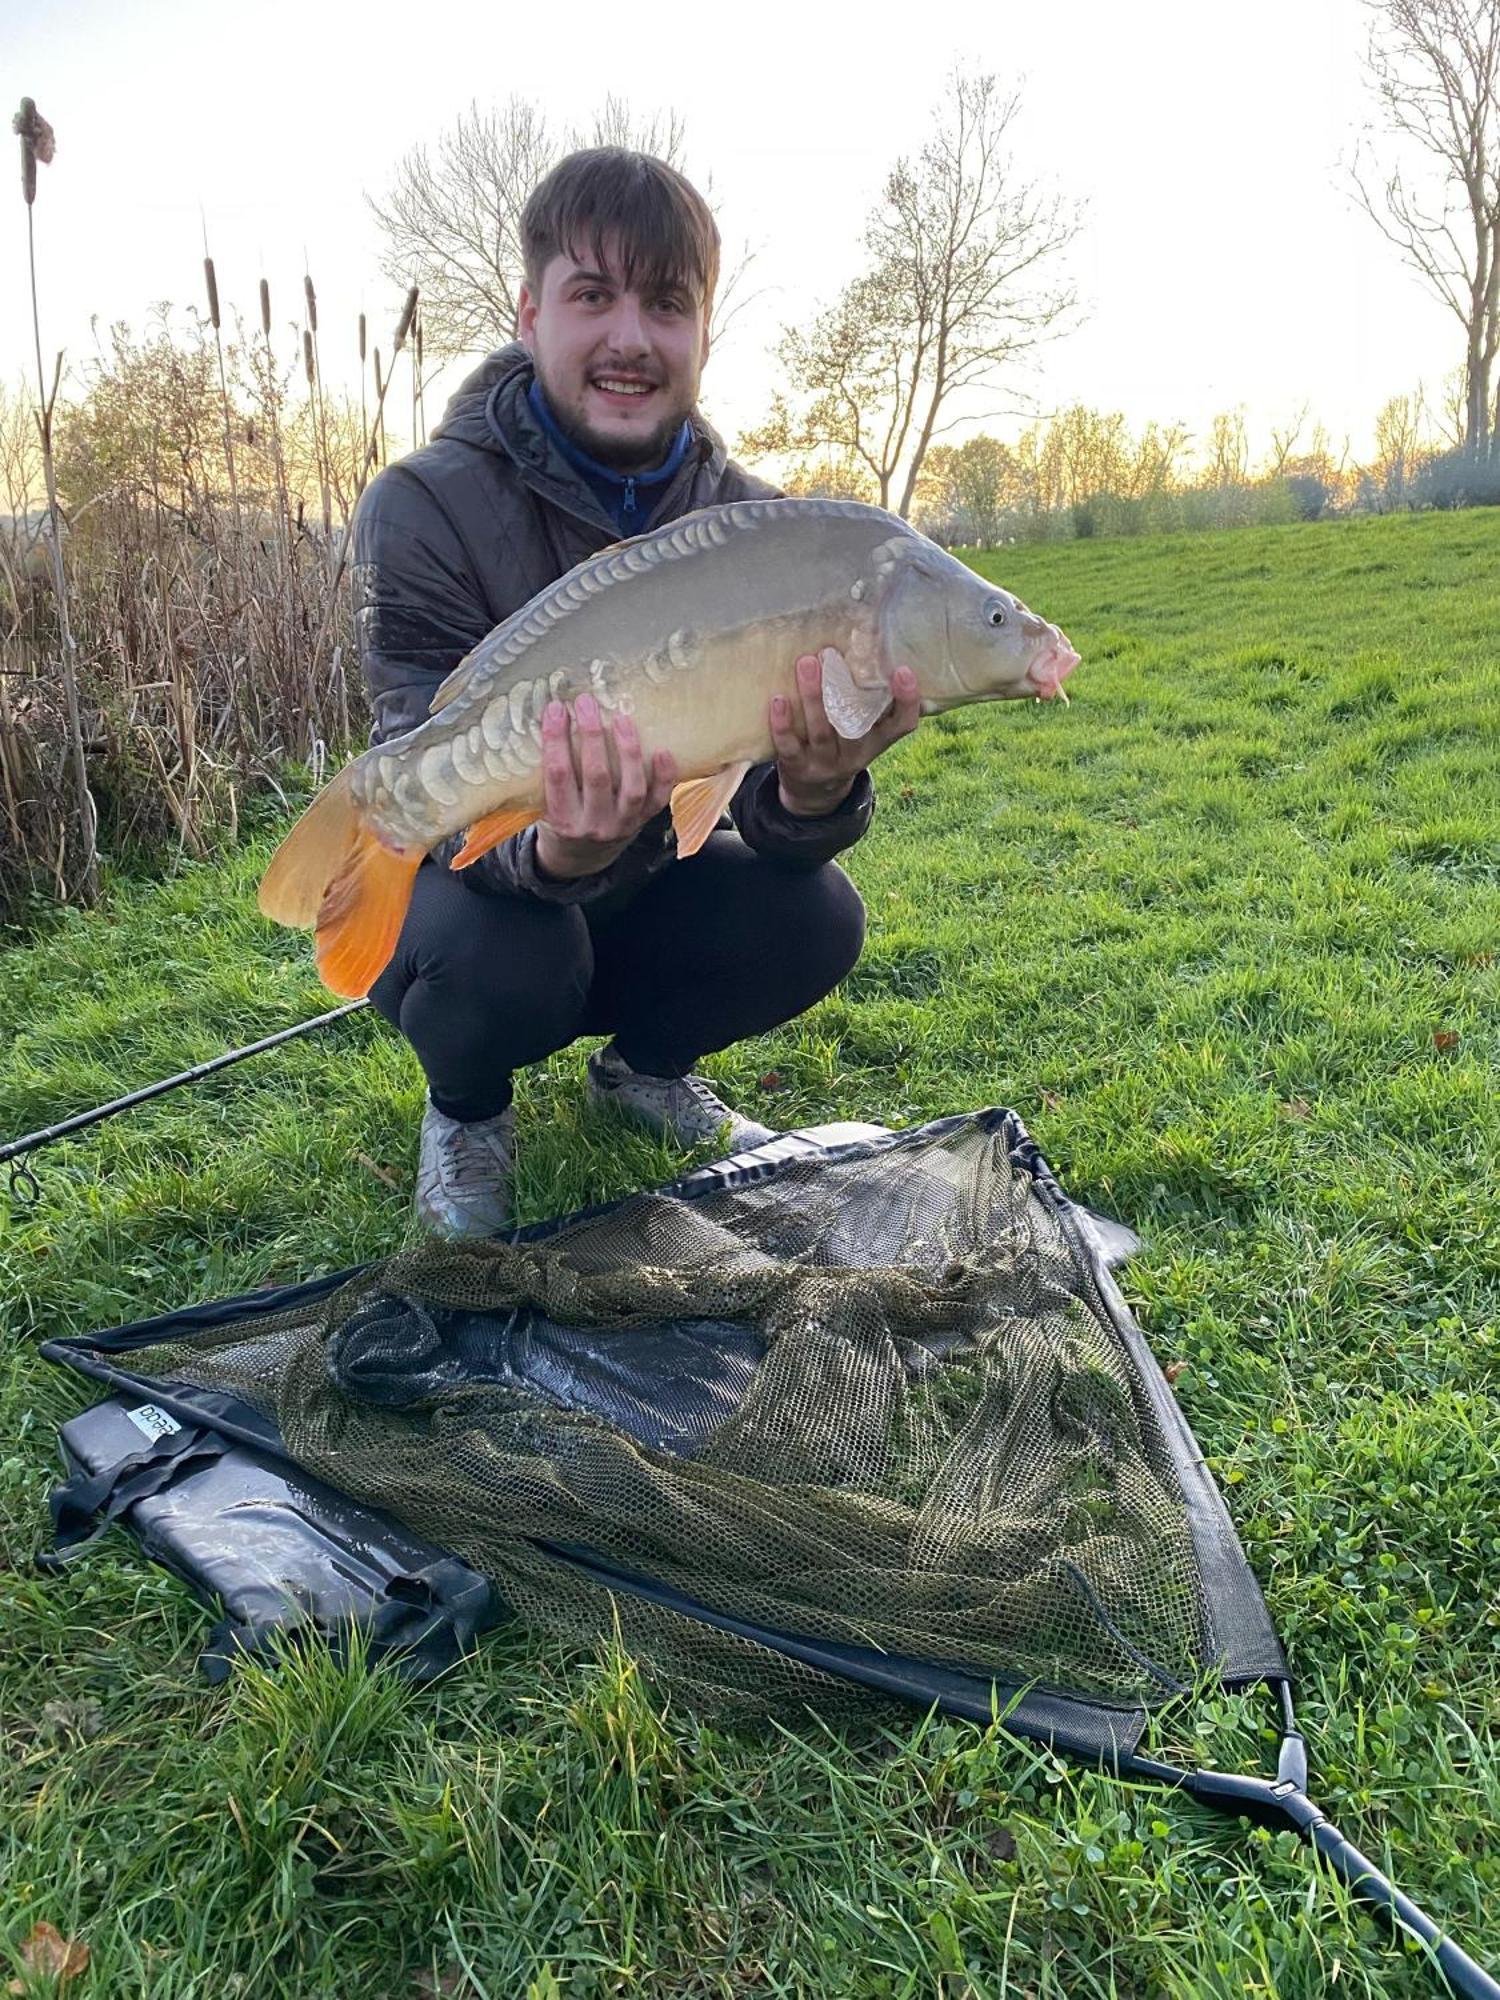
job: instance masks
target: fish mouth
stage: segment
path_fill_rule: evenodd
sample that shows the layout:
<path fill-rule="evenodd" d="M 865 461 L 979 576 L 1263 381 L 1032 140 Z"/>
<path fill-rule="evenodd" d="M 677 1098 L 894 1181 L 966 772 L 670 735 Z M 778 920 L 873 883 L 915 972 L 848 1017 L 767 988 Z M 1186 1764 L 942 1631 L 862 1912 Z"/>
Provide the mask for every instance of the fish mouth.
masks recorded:
<path fill-rule="evenodd" d="M 1057 631 L 1051 645 L 1028 667 L 1026 679 L 1038 698 L 1051 700 L 1062 695 L 1062 684 L 1080 663 L 1081 657 L 1061 633 Z"/>

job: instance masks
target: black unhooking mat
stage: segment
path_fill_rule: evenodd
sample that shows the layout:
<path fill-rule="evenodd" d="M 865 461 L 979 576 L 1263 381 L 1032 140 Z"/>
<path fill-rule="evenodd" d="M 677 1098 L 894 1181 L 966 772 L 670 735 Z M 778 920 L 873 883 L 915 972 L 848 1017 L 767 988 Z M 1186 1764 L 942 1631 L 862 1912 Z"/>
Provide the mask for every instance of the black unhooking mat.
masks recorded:
<path fill-rule="evenodd" d="M 1296 1825 L 1367 1898 L 1434 1941 L 1439 1935 L 1310 1804 L 1283 1654 L 1223 1503 L 1108 1266 L 1134 1239 L 1066 1198 L 1017 1116 L 997 1109 L 841 1142 L 791 1135 L 666 1187 L 482 1244 L 430 1243 L 354 1271 L 44 1346 L 43 1352 L 111 1386 L 143 1444 L 114 1468 L 86 1463 L 54 1505 L 65 1541 L 103 1515 L 131 1521 L 153 1552 L 227 1603 L 235 1510 L 184 1498 L 212 1469 L 215 1442 L 239 1455 L 231 1479 L 263 1482 L 250 1511 L 278 1517 L 287 1616 L 329 1625 L 361 1615 L 373 1638 L 438 1665 L 506 1606 L 539 1627 L 587 1638 L 619 1625 L 626 1646 L 696 1703 L 742 1717 L 871 1689 L 1021 1732 L 1129 1775 L 1177 1785 L 1218 1806 Z M 1139 1754 L 1149 1709 L 1212 1680 L 1228 1688 L 1265 1684 L 1280 1701 L 1285 1735 L 1277 1780 L 1173 1769 Z M 230 1651 L 277 1621 L 274 1588 L 228 1609 Z M 1435 1948 L 1459 1990 L 1500 1995 L 1500 1989 L 1446 1939 Z M 340 1541 L 362 1551 L 359 1575 L 340 1569 Z"/>

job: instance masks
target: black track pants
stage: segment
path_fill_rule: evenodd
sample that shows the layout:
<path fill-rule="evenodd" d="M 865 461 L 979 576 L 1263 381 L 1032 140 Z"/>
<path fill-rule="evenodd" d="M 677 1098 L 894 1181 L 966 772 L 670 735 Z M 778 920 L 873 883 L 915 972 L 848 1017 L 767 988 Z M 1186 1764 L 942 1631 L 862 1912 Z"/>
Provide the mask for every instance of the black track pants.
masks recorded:
<path fill-rule="evenodd" d="M 370 992 L 373 1005 L 405 1035 L 419 1056 L 435 1106 L 464 1121 L 494 1116 L 510 1102 L 512 1073 L 589 1034 L 611 1033 L 625 1062 L 647 1075 L 683 1076 L 698 1058 L 796 1017 L 829 991 L 855 964 L 863 942 L 865 909 L 853 884 L 834 862 L 799 873 L 760 859 L 734 832 L 718 831 L 696 856 L 664 867 L 621 909 L 591 919 L 583 907 L 475 893 L 444 866 L 426 863 L 416 875 L 411 906 L 392 960 Z"/>

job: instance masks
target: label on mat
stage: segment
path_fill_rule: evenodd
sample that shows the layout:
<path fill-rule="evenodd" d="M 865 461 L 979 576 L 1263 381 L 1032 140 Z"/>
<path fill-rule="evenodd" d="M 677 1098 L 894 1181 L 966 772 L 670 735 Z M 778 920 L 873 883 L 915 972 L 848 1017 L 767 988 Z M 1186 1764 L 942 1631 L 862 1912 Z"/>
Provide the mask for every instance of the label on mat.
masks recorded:
<path fill-rule="evenodd" d="M 166 1412 L 157 1406 L 148 1403 L 125 1412 L 131 1421 L 152 1443 L 161 1437 L 173 1434 L 182 1428 L 181 1424 Z"/>

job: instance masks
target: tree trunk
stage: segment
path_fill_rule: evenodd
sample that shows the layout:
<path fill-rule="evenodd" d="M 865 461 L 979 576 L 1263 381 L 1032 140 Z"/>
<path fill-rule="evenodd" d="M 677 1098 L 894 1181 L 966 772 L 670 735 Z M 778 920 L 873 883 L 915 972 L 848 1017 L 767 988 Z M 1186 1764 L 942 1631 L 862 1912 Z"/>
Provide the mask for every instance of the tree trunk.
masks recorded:
<path fill-rule="evenodd" d="M 929 447 L 936 420 L 946 389 L 947 349 L 947 332 L 945 327 L 939 334 L 934 370 L 933 388 L 922 430 L 911 461 L 899 510 L 902 517 L 907 519 L 918 478 Z"/>

